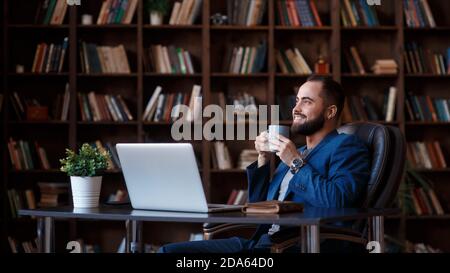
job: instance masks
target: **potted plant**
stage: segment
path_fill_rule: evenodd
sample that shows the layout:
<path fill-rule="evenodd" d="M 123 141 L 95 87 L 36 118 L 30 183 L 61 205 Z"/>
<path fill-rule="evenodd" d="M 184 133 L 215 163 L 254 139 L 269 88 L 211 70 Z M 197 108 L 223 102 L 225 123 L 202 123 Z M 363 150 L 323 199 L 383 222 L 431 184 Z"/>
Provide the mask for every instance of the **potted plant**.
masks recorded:
<path fill-rule="evenodd" d="M 153 25 L 161 25 L 163 22 L 163 17 L 168 13 L 169 9 L 169 4 L 167 0 L 147 0 L 146 3 L 146 10 L 148 11 L 150 18 L 150 24 Z"/>
<path fill-rule="evenodd" d="M 74 208 L 91 208 L 98 207 L 102 178 L 101 174 L 107 169 L 110 156 L 107 151 L 101 151 L 84 142 L 77 155 L 74 151 L 66 148 L 66 158 L 60 159 L 61 167 L 61 171 L 66 173 L 70 176 L 73 200 Z"/>

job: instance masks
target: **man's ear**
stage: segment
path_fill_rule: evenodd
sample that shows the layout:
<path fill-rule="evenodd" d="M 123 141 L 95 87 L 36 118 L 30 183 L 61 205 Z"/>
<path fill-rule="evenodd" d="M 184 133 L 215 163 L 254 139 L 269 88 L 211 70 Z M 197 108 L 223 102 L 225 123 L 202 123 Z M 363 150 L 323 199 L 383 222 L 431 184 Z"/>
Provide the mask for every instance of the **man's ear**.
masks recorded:
<path fill-rule="evenodd" d="M 337 114 L 337 109 L 336 105 L 332 105 L 328 107 L 327 116 L 325 117 L 329 120 L 333 119 Z"/>

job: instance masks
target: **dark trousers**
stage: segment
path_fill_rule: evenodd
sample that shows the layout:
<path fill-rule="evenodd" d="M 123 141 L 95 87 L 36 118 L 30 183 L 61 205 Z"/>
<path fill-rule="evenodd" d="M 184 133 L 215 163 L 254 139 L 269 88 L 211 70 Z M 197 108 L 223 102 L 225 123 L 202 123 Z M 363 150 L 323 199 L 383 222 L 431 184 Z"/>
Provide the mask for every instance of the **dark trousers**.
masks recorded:
<path fill-rule="evenodd" d="M 250 240 L 238 237 L 233 237 L 225 239 L 221 239 L 207 240 L 184 242 L 167 244 L 161 247 L 158 251 L 158 253 L 269 253 L 272 243 L 269 236 L 267 234 L 263 234 L 258 241 Z M 364 246 L 354 243 L 335 240 L 326 240 L 321 243 L 321 253 L 367 253 Z M 300 245 L 285 250 L 285 252 L 292 253 L 300 253 Z"/>

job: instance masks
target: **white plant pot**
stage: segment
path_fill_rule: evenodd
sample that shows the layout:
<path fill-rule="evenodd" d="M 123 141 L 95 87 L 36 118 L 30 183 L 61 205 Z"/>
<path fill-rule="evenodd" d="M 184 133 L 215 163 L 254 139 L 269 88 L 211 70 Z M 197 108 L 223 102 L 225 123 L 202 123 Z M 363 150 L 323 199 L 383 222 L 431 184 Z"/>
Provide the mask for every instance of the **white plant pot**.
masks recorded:
<path fill-rule="evenodd" d="M 98 207 L 99 203 L 100 192 L 101 188 L 102 176 L 88 177 L 71 176 L 71 184 L 74 208 L 93 208 Z"/>
<path fill-rule="evenodd" d="M 162 13 L 158 12 L 151 12 L 150 15 L 150 24 L 153 25 L 162 25 L 163 21 L 163 17 Z"/>

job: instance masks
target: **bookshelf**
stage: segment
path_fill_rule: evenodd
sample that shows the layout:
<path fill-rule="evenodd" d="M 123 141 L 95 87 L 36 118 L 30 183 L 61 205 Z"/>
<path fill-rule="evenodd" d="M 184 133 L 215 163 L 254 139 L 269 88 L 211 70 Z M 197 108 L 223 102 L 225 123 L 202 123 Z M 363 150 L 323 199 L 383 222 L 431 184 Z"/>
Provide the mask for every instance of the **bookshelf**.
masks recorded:
<path fill-rule="evenodd" d="M 415 94 L 449 98 L 446 92 L 450 75 L 408 74 L 405 69 L 403 53 L 405 42 L 417 41 L 424 47 L 440 52 L 449 47 L 450 19 L 444 12 L 450 9 L 450 2 L 443 0 L 429 0 L 438 27 L 409 28 L 404 24 L 403 1 L 384 1 L 382 6 L 376 8 L 380 25 L 344 27 L 341 22 L 340 10 L 344 0 L 315 0 L 323 26 L 300 27 L 279 24 L 277 1 L 269 0 L 260 25 L 253 26 L 237 25 L 213 25 L 208 18 L 215 13 L 227 14 L 227 0 L 203 0 L 200 14 L 193 25 L 167 25 L 170 14 L 165 17 L 163 25 L 149 25 L 148 13 L 144 8 L 144 0 L 139 0 L 136 12 L 130 24 L 95 24 L 102 1 L 84 1 L 81 6 L 68 8 L 62 25 L 33 24 L 39 1 L 7 0 L 1 6 L 3 16 L 2 25 L 2 93 L 6 96 L 1 118 L 3 143 L 7 143 L 10 137 L 37 140 L 46 148 L 53 169 L 12 171 L 7 148 L 2 147 L 2 219 L 9 219 L 10 210 L 5 190 L 14 187 L 36 189 L 37 182 L 69 182 L 68 178 L 58 170 L 58 159 L 62 157 L 66 147 L 77 149 L 81 143 L 99 139 L 103 142 L 173 142 L 170 136 L 170 121 L 143 121 L 142 114 L 156 86 L 162 86 L 163 92 L 182 92 L 189 95 L 194 84 L 201 85 L 204 105 L 211 104 L 219 91 L 230 97 L 243 90 L 256 98 L 256 104 L 274 105 L 278 96 L 292 95 L 294 88 L 306 81 L 307 75 L 283 74 L 277 64 L 275 54 L 279 48 L 298 48 L 312 69 L 320 54 L 330 63 L 330 76 L 341 83 L 349 95 L 368 96 L 379 109 L 383 105 L 383 92 L 391 86 L 397 87 L 397 95 L 394 119 L 391 123 L 379 119 L 380 123 L 399 127 L 409 141 L 441 140 L 446 159 L 450 160 L 450 144 L 446 138 L 450 131 L 450 122 L 406 121 L 404 104 L 407 92 Z M 221 170 L 213 168 L 211 154 L 213 143 L 203 140 L 192 142 L 197 156 L 207 198 L 211 202 L 226 202 L 233 189 L 246 189 L 246 172 L 235 167 L 242 149 L 253 149 L 253 141 L 225 141 L 234 163 L 233 169 Z M 442 238 L 448 238 L 450 223 L 447 215 L 403 216 L 387 221 L 387 231 L 403 240 L 428 243 L 445 251 L 450 251 L 450 241 Z M 69 83 L 70 100 L 68 121 L 16 121 L 8 96 L 15 91 L 30 95 L 39 90 L 38 98 L 50 103 L 55 95 L 64 92 L 65 83 Z M 120 223 L 102 223 L 91 227 L 89 222 L 59 221 L 56 250 L 64 251 L 67 240 L 84 238 L 91 243 L 100 244 L 104 251 L 116 252 L 124 233 L 124 225 Z M 87 74 L 81 71 L 80 40 L 104 46 L 124 45 L 132 73 Z M 101 121 L 95 122 L 81 121 L 77 95 L 92 91 L 101 94 L 122 95 L 135 119 L 125 122 Z M 196 69 L 195 74 L 164 74 L 145 71 L 143 62 L 144 50 L 153 44 L 172 45 L 183 48 L 191 53 Z M 266 61 L 261 71 L 248 74 L 227 73 L 222 70 L 226 48 L 236 46 L 256 46 L 261 41 L 267 42 Z M 65 36 L 70 39 L 62 72 L 39 74 L 30 72 L 36 45 L 41 42 L 60 43 Z M 180 226 L 161 223 L 144 227 L 146 242 L 157 244 L 188 239 L 190 233 L 201 232 L 201 225 L 191 224 Z M 34 235 L 35 221 L 14 220 L 2 222 L 2 250 L 9 251 L 6 236 L 14 236 L 21 240 L 30 240 Z M 450 188 L 445 182 L 450 176 L 449 168 L 416 170 L 432 181 L 446 212 L 450 214 Z M 344 52 L 351 46 L 357 47 L 368 73 L 363 75 L 352 73 L 346 68 Z M 120 170 L 110 170 L 104 177 L 101 200 L 125 186 Z M 375 75 L 369 69 L 376 59 L 393 58 L 398 65 L 398 73 Z M 94 18 L 94 25 L 81 25 L 81 14 L 90 13 Z M 90 233 L 91 228 L 98 228 L 105 234 L 98 239 Z M 15 73 L 15 64 L 25 65 L 25 73 Z M 290 125 L 292 121 L 284 120 L 280 124 Z M 296 142 L 303 145 L 304 139 L 299 137 Z"/>

